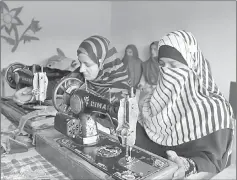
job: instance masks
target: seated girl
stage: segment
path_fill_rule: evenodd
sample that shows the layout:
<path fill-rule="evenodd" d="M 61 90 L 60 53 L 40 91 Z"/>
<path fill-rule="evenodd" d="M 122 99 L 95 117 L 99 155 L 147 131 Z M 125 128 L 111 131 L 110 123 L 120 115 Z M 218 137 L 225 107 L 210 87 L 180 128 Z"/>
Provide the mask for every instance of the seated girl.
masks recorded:
<path fill-rule="evenodd" d="M 86 83 L 88 88 L 99 94 L 103 97 L 111 100 L 111 103 L 119 103 L 119 100 L 124 97 L 124 94 L 127 94 L 131 87 L 128 75 L 127 68 L 119 58 L 117 58 L 117 52 L 116 48 L 112 46 L 109 40 L 101 36 L 91 36 L 83 41 L 79 46 L 77 53 L 78 59 L 80 63 L 80 67 L 76 71 L 82 76 L 76 76 Z M 15 94 L 18 94 L 19 99 L 23 100 L 27 100 L 32 99 L 32 94 L 30 94 L 31 88 L 20 90 Z M 105 122 L 101 124 L 103 124 L 106 128 L 110 128 L 109 125 Z M 52 86 L 50 86 L 52 92 Z M 140 77 L 141 75 L 136 74 Z M 53 93 L 49 91 L 48 93 Z"/>
<path fill-rule="evenodd" d="M 151 85 L 157 85 L 158 76 L 159 72 L 158 55 L 158 49 L 157 51 L 158 46 L 158 42 L 152 42 L 150 45 L 150 58 L 144 62 L 143 62 L 142 66 L 143 70 L 143 74 L 146 82 Z"/>
<path fill-rule="evenodd" d="M 77 52 L 78 59 L 80 63 L 80 67 L 76 69 L 73 73 L 77 73 L 79 75 L 75 76 L 84 82 L 86 81 L 89 88 L 103 96 L 107 98 L 111 95 L 111 100 L 114 101 L 119 100 L 119 96 L 125 91 L 127 91 L 130 87 L 127 71 L 127 70 L 120 58 L 115 57 L 117 52 L 115 47 L 111 46 L 110 42 L 106 38 L 99 36 L 91 36 L 83 41 L 80 45 Z M 68 76 L 71 74 L 67 71 L 57 70 L 61 73 L 63 73 Z M 55 82 L 50 81 L 49 86 L 52 91 L 52 82 L 55 86 Z M 29 93 L 23 93 L 22 96 L 24 95 L 33 96 Z M 29 88 L 25 89 L 26 92 L 33 90 L 29 87 Z M 52 94 L 52 92 L 48 90 L 47 94 Z M 51 69 L 47 67 L 47 71 L 52 71 Z M 15 93 L 18 94 L 21 90 Z M 23 99 L 23 97 L 18 97 Z"/>
<path fill-rule="evenodd" d="M 122 60 L 124 64 L 128 69 L 128 72 L 129 78 L 131 82 L 131 86 L 135 88 L 137 88 L 137 86 L 140 80 L 142 72 L 142 61 L 139 57 L 138 50 L 136 46 L 132 44 L 129 44 L 125 49 L 125 54 Z"/>
<path fill-rule="evenodd" d="M 218 173 L 226 167 L 232 145 L 234 128 L 235 120 L 234 122 L 232 108 L 218 88 L 213 79 L 207 62 L 199 48 L 197 41 L 191 33 L 183 31 L 176 31 L 168 34 L 161 39 L 158 44 L 159 75 L 156 88 L 151 91 L 146 97 L 144 103 L 142 103 L 141 112 L 142 118 L 137 122 L 136 145 L 142 148 L 164 157 L 168 158 L 176 162 L 180 167 L 174 175 L 174 179 L 181 178 L 197 172 L 203 172 Z"/>
<path fill-rule="evenodd" d="M 127 70 L 122 61 L 116 56 L 117 52 L 116 48 L 112 46 L 109 40 L 103 37 L 99 36 L 91 36 L 83 41 L 78 48 L 77 53 L 78 59 L 80 63 L 80 71 L 83 75 L 88 84 L 88 88 L 89 88 L 98 93 L 103 97 L 108 98 L 111 96 L 111 102 L 119 101 L 122 96 L 122 94 L 127 92 L 130 88 L 128 75 Z"/>

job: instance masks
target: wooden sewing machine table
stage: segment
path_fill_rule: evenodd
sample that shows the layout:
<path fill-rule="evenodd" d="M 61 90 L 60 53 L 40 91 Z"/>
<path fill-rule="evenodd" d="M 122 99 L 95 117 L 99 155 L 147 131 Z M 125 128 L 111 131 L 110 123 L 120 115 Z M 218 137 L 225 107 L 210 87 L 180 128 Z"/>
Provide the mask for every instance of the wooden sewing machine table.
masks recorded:
<path fill-rule="evenodd" d="M 32 119 L 27 122 L 24 128 L 26 132 L 33 135 L 36 142 L 36 151 L 44 157 L 50 162 L 63 172 L 67 176 L 72 179 L 114 179 L 114 178 L 90 163 L 77 155 L 73 152 L 64 147 L 60 146 L 56 140 L 66 136 L 64 136 L 53 128 L 54 118 L 46 118 L 42 117 L 39 119 Z M 10 98 L 1 98 L 1 113 L 12 123 L 16 126 L 18 126 L 20 118 L 28 112 L 14 104 Z M 170 166 L 148 177 L 147 179 L 171 179 L 172 174 L 177 168 L 172 162 Z M 189 177 L 188 179 L 209 179 L 214 176 L 214 174 L 204 173 L 199 173 Z M 146 151 L 149 155 L 150 153 Z M 139 149 L 138 147 L 135 148 Z"/>
<path fill-rule="evenodd" d="M 132 151 L 132 156 L 135 157 L 136 161 L 131 167 L 121 165 L 121 158 L 125 156 L 125 151 L 119 143 L 112 136 L 101 133 L 100 134 L 101 143 L 97 145 L 89 147 L 82 146 L 78 146 L 61 133 L 52 128 L 51 129 L 44 130 L 36 134 L 36 151 L 40 154 L 51 163 L 59 169 L 67 176 L 71 179 L 113 179 L 122 180 L 126 179 L 124 175 L 122 176 L 123 172 L 130 170 L 129 172 L 133 174 L 133 179 L 171 179 L 172 175 L 177 169 L 177 165 L 172 162 L 141 149 L 135 146 Z M 103 148 L 106 146 L 114 146 L 114 147 L 122 149 L 118 155 L 112 156 L 103 156 L 100 154 L 98 149 Z"/>
<path fill-rule="evenodd" d="M 12 99 L 11 97 L 1 97 L 1 114 L 2 114 L 13 124 L 17 127 L 19 124 L 21 117 L 32 111 L 32 110 L 27 109 L 17 105 Z M 33 136 L 33 141 L 35 138 L 35 133 L 44 129 L 50 128 L 53 127 L 54 123 L 54 117 L 48 117 L 46 118 L 42 116 L 41 116 L 34 118 L 27 121 L 24 127 L 24 131 L 29 134 Z M 50 102 L 46 102 L 48 103 L 49 106 L 50 104 Z"/>

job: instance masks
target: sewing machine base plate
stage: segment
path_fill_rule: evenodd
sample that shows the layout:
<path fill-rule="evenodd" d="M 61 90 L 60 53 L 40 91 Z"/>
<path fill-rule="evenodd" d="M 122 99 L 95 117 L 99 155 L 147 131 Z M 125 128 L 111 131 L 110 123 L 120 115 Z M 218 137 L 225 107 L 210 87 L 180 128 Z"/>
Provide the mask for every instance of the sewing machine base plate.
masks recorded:
<path fill-rule="evenodd" d="M 104 134 L 100 134 L 101 141 L 97 145 L 89 147 L 81 146 L 75 143 L 54 129 L 48 129 L 36 134 L 36 150 L 44 157 L 64 173 L 64 174 L 73 179 L 115 179 L 119 180 L 132 179 L 136 180 L 149 179 L 170 179 L 177 168 L 177 165 L 165 159 L 145 151 L 135 146 L 132 151 L 132 155 L 133 159 L 129 165 L 125 163 L 124 159 L 125 155 L 125 148 L 120 145 L 116 140 Z"/>

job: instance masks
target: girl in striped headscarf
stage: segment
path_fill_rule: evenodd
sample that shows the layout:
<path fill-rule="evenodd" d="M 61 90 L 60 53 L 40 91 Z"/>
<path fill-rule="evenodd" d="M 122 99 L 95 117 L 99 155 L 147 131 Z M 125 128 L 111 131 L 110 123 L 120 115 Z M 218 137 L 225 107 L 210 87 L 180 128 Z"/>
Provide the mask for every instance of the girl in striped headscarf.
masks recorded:
<path fill-rule="evenodd" d="M 158 46 L 159 74 L 156 88 L 148 95 L 141 109 L 143 118 L 139 120 L 137 128 L 137 145 L 152 152 L 177 162 L 180 167 L 174 175 L 174 178 L 181 178 L 197 172 L 206 172 L 217 173 L 225 168 L 227 163 L 232 144 L 232 140 L 235 122 L 233 118 L 233 112 L 229 102 L 227 102 L 215 83 L 211 74 L 208 64 L 201 51 L 195 38 L 191 33 L 183 31 L 176 31 L 168 34 L 160 40 Z"/>
<path fill-rule="evenodd" d="M 86 81 L 89 88 L 106 98 L 111 98 L 112 102 L 118 101 L 122 98 L 122 94 L 127 92 L 130 88 L 128 74 L 127 69 L 119 58 L 116 57 L 117 52 L 116 48 L 112 46 L 109 40 L 101 36 L 91 36 L 83 41 L 80 45 L 77 51 L 78 59 L 80 63 L 80 71 L 83 75 Z"/>
<path fill-rule="evenodd" d="M 124 94 L 127 94 L 130 87 L 127 67 L 123 63 L 120 59 L 116 57 L 117 53 L 116 48 L 112 46 L 109 40 L 101 36 L 91 36 L 83 41 L 80 45 L 77 51 L 78 59 L 80 63 L 79 71 L 83 74 L 82 77 L 86 81 L 87 87 L 100 95 L 106 99 L 110 99 L 111 103 L 119 104 L 121 99 L 123 98 Z M 109 131 L 103 128 L 109 128 L 112 132 L 118 122 L 114 122 L 114 120 L 112 125 L 109 120 L 100 114 L 100 118 L 97 118 L 97 122 L 99 122 L 98 127 L 101 131 Z"/>
<path fill-rule="evenodd" d="M 113 103 L 119 104 L 121 99 L 124 97 L 124 94 L 127 94 L 130 87 L 128 73 L 127 69 L 124 65 L 121 59 L 117 58 L 117 52 L 116 48 L 111 45 L 110 41 L 106 38 L 101 36 L 96 35 L 88 38 L 83 41 L 79 46 L 77 52 L 78 59 L 80 63 L 79 71 L 82 75 L 82 81 L 85 81 L 87 87 L 103 97 L 110 100 L 112 104 Z M 114 120 L 112 125 L 109 119 L 106 117 L 100 114 L 98 119 L 97 117 L 97 122 L 99 122 L 98 127 L 101 130 L 106 132 L 109 130 L 103 127 L 111 129 L 110 130 L 109 134 L 115 127 L 118 122 L 114 122 Z"/>

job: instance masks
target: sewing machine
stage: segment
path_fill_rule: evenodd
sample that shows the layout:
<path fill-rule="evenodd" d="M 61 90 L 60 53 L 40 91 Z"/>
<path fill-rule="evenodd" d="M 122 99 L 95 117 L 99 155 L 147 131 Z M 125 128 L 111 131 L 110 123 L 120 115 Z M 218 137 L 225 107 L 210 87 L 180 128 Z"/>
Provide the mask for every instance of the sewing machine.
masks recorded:
<path fill-rule="evenodd" d="M 64 100 L 69 104 L 64 105 L 64 109 L 59 109 L 59 111 L 64 111 L 57 113 L 54 123 L 54 128 L 63 134 L 71 138 L 75 142 L 82 145 L 93 145 L 98 143 L 99 139 L 97 128 L 96 118 L 98 114 L 108 115 L 109 119 L 108 119 L 113 127 L 115 127 L 114 123 L 116 123 L 115 119 L 116 119 L 117 115 L 118 107 L 111 105 L 108 100 L 102 98 L 84 90 L 77 89 L 73 92 L 68 100 Z M 63 112 L 67 111 L 67 113 Z"/>
<path fill-rule="evenodd" d="M 76 168 L 73 162 L 81 162 L 77 169 L 82 169 L 85 163 L 89 163 L 101 171 L 113 179 L 165 179 L 169 179 L 177 168 L 175 164 L 165 159 L 134 146 L 135 142 L 135 136 L 133 132 L 136 127 L 137 120 L 136 116 L 138 109 L 136 106 L 136 100 L 132 90 L 119 104 L 112 104 L 109 100 L 105 99 L 98 94 L 87 88 L 86 83 L 79 85 L 75 83 L 72 85 L 66 86 L 65 93 L 63 94 L 61 103 L 56 102 L 59 95 L 57 93 L 62 84 L 67 84 L 65 80 L 60 83 L 54 91 L 53 100 L 55 107 L 58 111 L 54 121 L 54 127 L 56 131 L 46 132 L 42 133 L 37 136 L 36 147 L 37 151 L 43 156 L 69 176 L 74 179 L 80 179 L 86 175 L 76 173 L 70 169 Z M 104 133 L 98 129 L 97 124 L 99 118 L 98 114 L 104 115 L 109 123 L 111 128 L 110 134 Z M 95 178 L 91 173 L 85 179 Z M 58 156 L 69 158 L 60 161 Z M 72 154 L 67 151 L 73 152 L 73 157 L 66 154 Z M 132 141 L 130 135 L 133 134 Z M 49 156 L 49 152 L 53 153 Z M 63 162 L 67 162 L 65 166 Z M 56 145 L 59 144 L 61 148 Z M 60 151 L 61 155 L 58 154 Z"/>
<path fill-rule="evenodd" d="M 32 66 L 28 66 L 20 63 L 13 63 L 8 66 L 5 73 L 5 79 L 7 83 L 12 89 L 16 89 L 16 91 L 25 87 L 37 86 L 36 85 L 36 76 L 38 76 L 40 81 L 39 80 L 40 86 L 36 88 L 34 88 L 34 93 L 35 91 L 37 89 L 47 89 L 48 85 L 48 81 L 55 81 L 60 79 L 66 76 L 71 74 L 71 72 L 66 70 L 64 71 L 57 69 L 52 69 L 47 67 L 43 67 L 34 63 Z M 44 91 L 41 91 L 40 95 L 43 99 L 42 92 Z M 46 93 L 46 91 L 44 90 L 47 95 L 51 93 Z M 51 97 L 44 97 L 48 99 Z M 46 82 L 47 80 L 47 85 L 45 84 Z M 44 82 L 44 83 L 41 82 L 45 81 Z"/>
<path fill-rule="evenodd" d="M 55 81 L 55 79 L 63 77 L 65 75 L 69 74 L 69 71 L 62 71 L 55 69 L 51 69 L 42 67 L 38 65 L 27 66 L 23 64 L 19 63 L 14 63 L 9 65 L 6 69 L 5 74 L 5 80 L 11 88 L 16 90 L 16 92 L 13 96 L 7 97 L 1 97 L 1 113 L 18 128 L 16 129 L 22 130 L 24 127 L 24 131 L 26 132 L 34 138 L 36 132 L 48 128 L 53 127 L 53 123 L 54 119 L 49 118 L 53 116 L 53 110 L 52 101 L 47 99 L 48 91 L 52 91 L 52 89 L 48 87 L 50 79 L 51 80 Z M 51 110 L 47 110 L 49 107 Z M 46 112 L 42 112 L 45 110 L 46 109 Z M 28 91 L 26 94 L 26 90 Z"/>
<path fill-rule="evenodd" d="M 25 65 L 21 63 L 16 62 L 9 65 L 6 69 L 5 75 L 5 79 L 9 86 L 14 89 L 18 90 L 24 87 L 33 85 L 33 79 L 34 73 L 45 72 L 48 79 L 49 80 L 61 79 L 63 77 L 71 73 L 69 72 L 71 71 L 64 71 L 56 69 L 52 69 L 47 67 L 43 67 L 43 71 L 42 68 L 40 65 L 34 64 L 30 66 Z"/>
<path fill-rule="evenodd" d="M 78 80 L 78 77 L 80 77 L 80 73 L 65 70 L 53 69 L 45 67 L 41 68 L 41 66 L 37 65 L 27 66 L 23 64 L 19 63 L 14 63 L 9 65 L 6 69 L 5 75 L 5 79 L 11 88 L 16 90 L 16 93 L 11 97 L 1 97 L 1 113 L 10 121 L 16 126 L 23 125 L 26 132 L 34 136 L 37 131 L 48 128 L 53 127 L 54 119 L 50 117 L 54 116 L 55 109 L 52 103 L 52 91 L 55 83 L 59 84 L 64 82 L 63 78 L 69 76 Z M 28 87 L 29 93 L 22 95 L 23 91 Z M 30 119 L 26 121 L 21 119 L 26 116 Z M 26 103 L 19 101 L 17 101 L 23 99 L 28 101 L 22 101 Z M 54 109 L 49 111 L 48 112 L 48 108 Z M 36 100 L 30 101 L 31 98 Z M 63 94 L 62 90 L 59 94 Z M 45 113 L 42 111 L 46 109 Z"/>
<path fill-rule="evenodd" d="M 10 121 L 15 119 L 19 119 L 18 127 L 16 129 L 6 133 L 6 144 L 5 151 L 8 153 L 15 153 L 24 152 L 28 150 L 31 145 L 29 139 L 26 141 L 22 140 L 25 139 L 19 136 L 23 131 L 25 125 L 29 118 L 23 118 L 28 112 L 24 110 L 24 108 L 31 109 L 31 114 L 33 110 L 45 108 L 42 104 L 45 101 L 48 84 L 48 79 L 45 72 L 43 72 L 43 67 L 41 67 L 41 72 L 37 72 L 35 69 L 35 66 L 33 66 L 33 72 L 28 68 L 22 64 L 15 63 L 10 65 L 7 69 L 6 74 L 6 80 L 10 87 L 14 88 L 20 91 L 19 97 L 24 91 L 25 87 L 32 86 L 32 91 L 30 90 L 26 95 L 27 99 L 33 100 L 34 104 L 29 104 L 33 101 L 22 101 L 22 99 L 18 99 L 17 95 L 15 93 L 12 98 L 7 99 L 1 98 L 4 102 L 2 106 L 3 111 L 2 112 Z M 18 106 L 22 111 L 23 117 L 20 115 L 15 115 L 14 110 L 16 108 L 10 108 L 10 114 L 7 110 L 11 105 L 15 106 L 18 111 Z"/>
<path fill-rule="evenodd" d="M 119 137 L 120 141 L 126 143 L 123 145 L 128 146 L 126 139 L 129 133 L 129 128 L 132 127 L 132 122 L 136 126 L 137 119 L 132 121 L 133 117 L 128 114 L 138 114 L 138 106 L 134 109 L 136 101 L 130 101 L 128 100 L 136 98 L 133 93 L 133 87 L 131 93 L 131 98 L 129 98 L 129 94 L 124 100 L 124 107 L 127 111 L 123 113 L 127 116 L 118 118 L 119 107 L 120 108 L 119 104 L 111 104 L 111 101 L 101 97 L 97 93 L 90 90 L 86 87 L 86 83 L 84 84 L 85 88 L 83 91 L 82 87 L 82 83 L 79 90 L 78 87 L 80 86 L 75 83 L 72 85 L 68 85 L 63 96 L 63 102 L 60 104 L 57 103 L 56 95 L 59 87 L 61 87 L 61 83 L 55 88 L 55 92 L 53 98 L 53 102 L 56 109 L 60 112 L 56 115 L 54 125 L 55 129 L 69 137 L 75 142 L 84 145 L 92 145 L 97 144 L 99 140 L 97 124 L 96 122 L 99 117 L 98 116 L 102 115 L 107 118 L 106 120 L 110 127 L 110 133 L 114 135 L 116 127 L 118 127 L 118 130 L 116 134 Z M 69 81 L 71 78 L 68 78 Z"/>

